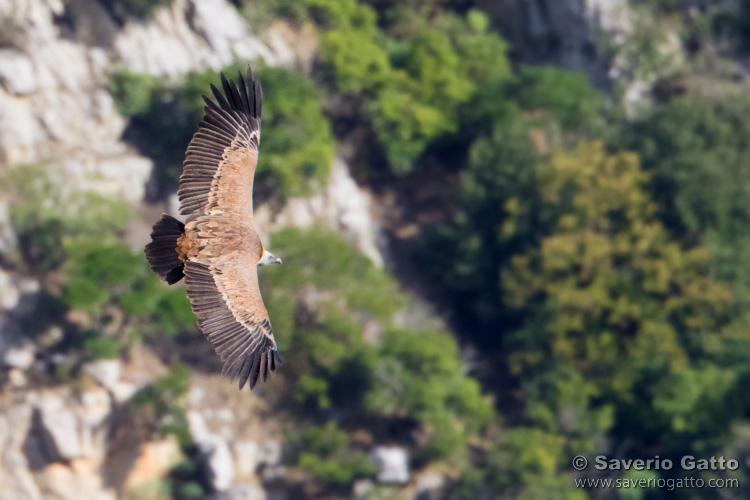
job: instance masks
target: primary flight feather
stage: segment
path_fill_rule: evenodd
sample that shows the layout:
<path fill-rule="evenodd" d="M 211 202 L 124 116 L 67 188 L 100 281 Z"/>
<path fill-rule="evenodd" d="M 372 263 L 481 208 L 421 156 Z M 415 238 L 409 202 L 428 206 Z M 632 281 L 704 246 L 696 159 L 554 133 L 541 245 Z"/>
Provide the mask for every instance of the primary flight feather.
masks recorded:
<path fill-rule="evenodd" d="M 261 120 L 262 88 L 248 66 L 246 83 L 239 71 L 237 81 L 229 81 L 221 74 L 222 92 L 211 83 L 211 89 L 216 102 L 205 96 L 205 115 L 187 149 L 178 191 L 181 214 L 187 217 L 185 224 L 166 214 L 154 226 L 150 241 L 145 251 L 152 269 L 171 285 L 185 277 L 187 294 L 201 330 L 224 362 L 222 374 L 238 380 L 240 390 L 248 381 L 251 390 L 259 378 L 265 381 L 269 373 L 274 376 L 277 364 L 281 364 L 267 311 L 263 303 L 258 283 L 257 267 L 282 261 L 264 249 L 254 225 L 252 197 L 254 176 L 257 164 Z"/>

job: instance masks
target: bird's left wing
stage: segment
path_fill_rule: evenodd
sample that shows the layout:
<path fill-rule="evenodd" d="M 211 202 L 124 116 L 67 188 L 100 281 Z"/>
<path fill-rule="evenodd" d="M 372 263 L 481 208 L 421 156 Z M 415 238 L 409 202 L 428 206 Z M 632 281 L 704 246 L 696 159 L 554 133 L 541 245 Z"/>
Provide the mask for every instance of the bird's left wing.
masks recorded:
<path fill-rule="evenodd" d="M 211 88 L 217 103 L 203 95 L 206 105 L 204 118 L 188 146 L 179 185 L 180 213 L 190 221 L 204 215 L 229 213 L 238 215 L 252 223 L 253 210 L 252 205 L 253 181 L 257 163 L 262 103 L 262 89 L 259 81 L 254 80 L 251 69 L 248 65 L 247 74 L 248 86 L 239 71 L 237 82 L 229 81 L 221 74 L 223 93 L 211 83 Z"/>
<path fill-rule="evenodd" d="M 210 262 L 187 261 L 185 270 L 187 293 L 201 330 L 224 362 L 222 373 L 233 379 L 238 378 L 240 390 L 248 380 L 252 390 L 259 377 L 265 381 L 269 373 L 274 376 L 277 362 L 281 364 L 267 311 L 262 300 L 257 277 L 257 264 L 247 252 L 232 252 Z"/>

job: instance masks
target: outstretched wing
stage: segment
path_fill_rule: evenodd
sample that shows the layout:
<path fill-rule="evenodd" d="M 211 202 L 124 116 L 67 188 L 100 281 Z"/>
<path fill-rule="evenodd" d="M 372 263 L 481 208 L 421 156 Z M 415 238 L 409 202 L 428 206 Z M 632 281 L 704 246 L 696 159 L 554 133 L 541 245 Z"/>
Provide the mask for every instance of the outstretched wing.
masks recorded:
<path fill-rule="evenodd" d="M 273 335 L 267 311 L 263 303 L 258 285 L 256 264 L 244 254 L 235 253 L 221 260 L 221 264 L 210 264 L 188 261 L 185 268 L 187 293 L 200 328 L 224 363 L 222 374 L 234 379 L 238 378 L 240 390 L 249 379 L 250 389 L 254 387 L 259 377 L 265 382 L 269 373 L 274 376 L 277 363 L 282 364 Z"/>
<path fill-rule="evenodd" d="M 248 65 L 247 74 L 248 86 L 239 71 L 237 82 L 229 81 L 221 74 L 223 93 L 211 83 L 211 89 L 217 103 L 205 96 L 205 115 L 187 149 L 178 191 L 181 214 L 187 216 L 188 222 L 202 215 L 229 213 L 236 214 L 251 222 L 253 213 L 252 200 L 253 182 L 257 163 L 262 103 L 262 89 L 259 81 L 255 81 Z"/>

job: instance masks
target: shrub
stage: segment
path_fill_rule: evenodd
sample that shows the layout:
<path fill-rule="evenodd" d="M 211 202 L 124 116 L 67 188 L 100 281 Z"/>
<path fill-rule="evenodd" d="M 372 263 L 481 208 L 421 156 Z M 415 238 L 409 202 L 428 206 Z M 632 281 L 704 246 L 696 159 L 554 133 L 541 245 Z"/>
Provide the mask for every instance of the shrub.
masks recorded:
<path fill-rule="evenodd" d="M 119 69 L 114 71 L 109 82 L 108 89 L 114 98 L 118 111 L 122 114 L 129 117 L 144 114 L 148 112 L 152 105 L 152 95 L 160 83 L 155 77 L 147 74 L 133 72 L 127 69 Z"/>
<path fill-rule="evenodd" d="M 397 35 L 390 37 L 378 27 L 378 16 L 373 8 L 356 0 L 337 2 L 326 0 L 307 0 L 317 17 L 328 28 L 321 41 L 321 55 L 328 67 L 331 78 L 340 91 L 360 96 L 369 119 L 393 171 L 400 174 L 408 173 L 427 146 L 442 136 L 456 131 L 459 126 L 459 110 L 481 86 L 505 79 L 510 75 L 505 43 L 496 35 L 488 30 L 488 18 L 481 12 L 473 9 L 464 17 L 448 14 L 434 16 L 433 22 L 406 9 L 393 18 L 406 18 L 405 25 L 391 28 Z"/>
<path fill-rule="evenodd" d="M 511 95 L 521 108 L 532 112 L 549 114 L 553 120 L 564 130 L 579 130 L 600 133 L 605 125 L 602 121 L 601 111 L 604 98 L 603 94 L 592 87 L 584 73 L 566 71 L 553 67 L 537 67 L 527 66 L 521 68 L 515 77 L 512 86 Z"/>
<path fill-rule="evenodd" d="M 308 10 L 307 6 L 303 0 L 266 0 L 262 2 L 256 2 L 249 0 L 232 0 L 253 27 L 257 29 L 270 25 L 275 20 L 281 18 L 296 24 L 300 25 L 306 22 L 308 18 Z"/>
<path fill-rule="evenodd" d="M 372 476 L 376 471 L 375 466 L 364 453 L 350 449 L 349 436 L 339 429 L 334 422 L 328 422 L 322 426 L 309 428 L 297 438 L 295 445 L 296 460 L 297 466 L 312 476 L 325 482 L 333 484 L 351 484 L 355 478 Z"/>
<path fill-rule="evenodd" d="M 434 456 L 444 458 L 455 454 L 493 418 L 494 414 L 491 404 L 482 396 L 480 387 L 477 381 L 464 375 L 458 357 L 458 350 L 452 338 L 444 333 L 432 332 L 415 332 L 394 329 L 386 332 L 375 358 L 371 387 L 365 397 L 365 403 L 368 410 L 376 414 L 395 415 L 409 415 L 426 425 L 430 432 L 429 450 Z"/>
<path fill-rule="evenodd" d="M 90 331 L 83 334 L 83 348 L 84 352 L 91 360 L 114 359 L 119 357 L 121 343 L 116 339 L 102 336 L 100 332 L 96 331 Z"/>
<path fill-rule="evenodd" d="M 295 73 L 281 68 L 266 68 L 258 73 L 267 91 L 263 109 L 262 143 L 257 172 L 262 176 L 269 176 L 275 181 L 281 195 L 294 196 L 314 192 L 325 185 L 334 155 L 334 141 L 328 120 L 323 114 L 321 106 L 322 97 L 311 80 Z"/>
<path fill-rule="evenodd" d="M 514 255 L 534 242 L 537 233 L 547 227 L 546 215 L 533 210 L 525 210 L 522 217 L 512 217 L 520 208 L 518 200 L 524 200 L 533 207 L 538 196 L 533 187 L 538 164 L 541 160 L 526 129 L 518 121 L 508 126 L 495 126 L 492 135 L 476 138 L 470 148 L 467 168 L 462 172 L 454 194 L 455 204 L 454 215 L 450 222 L 429 231 L 417 250 L 417 254 L 451 295 L 455 315 L 464 319 L 466 331 L 474 343 L 482 348 L 497 347 L 501 340 L 497 332 L 497 324 L 512 325 L 513 318 L 503 306 L 500 282 L 500 271 Z"/>
<path fill-rule="evenodd" d="M 3 179 L 7 188 L 2 190 L 11 198 L 10 217 L 11 223 L 19 239 L 21 254 L 28 265 L 36 272 L 41 274 L 56 268 L 62 264 L 71 248 L 83 241 L 94 238 L 100 241 L 111 241 L 125 226 L 133 210 L 123 201 L 90 192 L 78 192 L 66 186 L 61 172 L 45 165 L 39 164 L 15 168 Z"/>
<path fill-rule="evenodd" d="M 71 248 L 63 269 L 67 278 L 62 290 L 62 300 L 68 307 L 89 313 L 91 320 L 103 327 L 107 323 L 107 308 L 117 307 L 125 313 L 120 340 L 135 341 L 143 335 L 175 334 L 196 329 L 196 323 L 184 287 L 168 287 L 151 271 L 143 253 L 131 251 L 127 246 L 119 244 L 102 244 L 90 242 Z M 126 335 L 130 331 L 139 331 L 137 335 Z"/>

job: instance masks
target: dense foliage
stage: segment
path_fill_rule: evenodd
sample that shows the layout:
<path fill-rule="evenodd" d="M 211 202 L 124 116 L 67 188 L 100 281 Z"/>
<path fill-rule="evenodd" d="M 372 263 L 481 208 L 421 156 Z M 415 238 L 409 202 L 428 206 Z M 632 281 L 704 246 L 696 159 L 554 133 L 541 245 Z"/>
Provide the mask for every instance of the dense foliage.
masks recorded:
<path fill-rule="evenodd" d="M 498 83 L 509 77 L 510 69 L 506 56 L 507 46 L 497 34 L 489 30 L 489 18 L 479 10 L 471 10 L 464 16 L 448 12 L 430 18 L 408 8 L 400 8 L 391 16 L 386 31 L 379 27 L 378 13 L 369 5 L 353 0 L 305 0 L 312 10 L 312 17 L 320 21 L 325 30 L 321 40 L 321 57 L 327 64 L 330 76 L 337 89 L 345 94 L 358 96 L 361 101 L 360 110 L 369 120 L 392 170 L 396 173 L 406 173 L 412 170 L 414 163 L 429 143 L 458 130 L 460 109 L 484 86 Z"/>
<path fill-rule="evenodd" d="M 747 141 L 750 131 L 747 117 L 750 110 L 750 100 L 743 96 L 731 94 L 727 96 L 711 97 L 692 95 L 673 99 L 631 126 L 623 141 L 625 145 L 640 152 L 645 168 L 652 173 L 651 191 L 660 208 L 661 216 L 678 235 L 687 232 L 700 236 L 711 251 L 714 269 L 718 276 L 733 284 L 740 299 L 745 303 L 750 297 L 750 262 L 748 258 L 750 219 L 750 207 L 747 202 L 750 191 L 750 173 L 747 168 L 750 157 L 750 145 Z"/>

